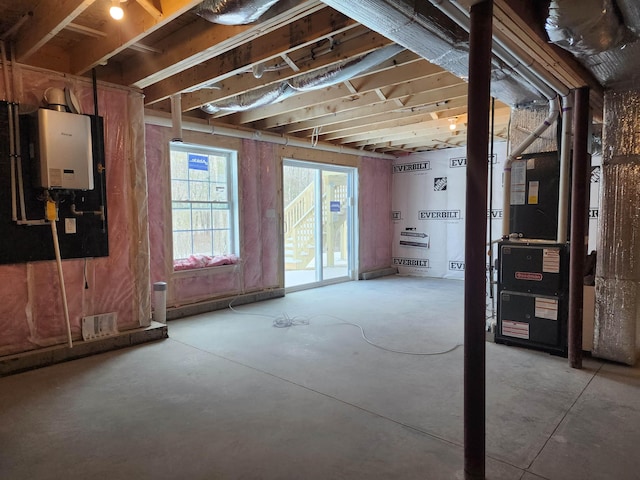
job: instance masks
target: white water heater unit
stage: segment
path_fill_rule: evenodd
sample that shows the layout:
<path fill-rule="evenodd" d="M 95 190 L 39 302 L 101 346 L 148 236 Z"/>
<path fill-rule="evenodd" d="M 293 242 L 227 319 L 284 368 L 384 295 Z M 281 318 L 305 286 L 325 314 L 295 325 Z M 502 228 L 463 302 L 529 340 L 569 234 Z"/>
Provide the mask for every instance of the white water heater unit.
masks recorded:
<path fill-rule="evenodd" d="M 94 186 L 92 145 L 91 136 L 91 122 L 88 116 L 60 111 L 40 108 L 37 115 L 38 143 L 36 149 L 40 167 L 40 186 L 49 189 L 66 189 L 93 190 Z"/>

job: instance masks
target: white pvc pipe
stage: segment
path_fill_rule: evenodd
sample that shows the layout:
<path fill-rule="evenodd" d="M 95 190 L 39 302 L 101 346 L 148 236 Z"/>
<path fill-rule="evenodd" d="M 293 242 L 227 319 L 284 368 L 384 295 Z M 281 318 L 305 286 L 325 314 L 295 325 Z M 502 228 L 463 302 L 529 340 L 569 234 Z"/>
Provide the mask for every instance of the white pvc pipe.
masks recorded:
<path fill-rule="evenodd" d="M 494 38 L 494 43 L 500 46 L 508 54 L 519 61 L 526 69 L 519 68 L 518 73 L 522 74 L 522 71 L 530 72 L 536 76 L 539 80 L 559 94 L 561 96 L 568 96 L 571 90 L 553 75 L 543 66 L 539 64 L 519 47 L 514 44 L 509 40 L 505 38 Z M 525 56 L 527 59 L 525 62 Z"/>
<path fill-rule="evenodd" d="M 573 108 L 573 101 L 571 96 L 563 96 L 562 113 L 562 125 L 561 140 L 560 163 L 559 195 L 558 214 L 557 243 L 565 244 L 567 241 L 570 181 L 569 183 L 570 171 L 570 161 L 572 146 L 572 130 Z"/>
<path fill-rule="evenodd" d="M 157 322 L 161 323 L 166 324 L 166 304 L 167 286 L 166 282 L 155 282 L 153 285 L 154 296 L 154 300 L 153 319 Z"/>
<path fill-rule="evenodd" d="M 513 150 L 505 162 L 504 173 L 503 218 L 503 236 L 508 236 L 510 232 L 511 166 L 514 160 L 524 152 L 545 130 L 549 128 L 558 115 L 557 97 L 556 92 L 562 97 L 563 107 L 569 104 L 567 98 L 571 91 L 560 81 L 509 40 L 494 37 L 492 50 L 494 54 L 542 93 L 549 101 L 549 115 L 522 143 Z M 561 168 L 558 225 L 558 242 L 564 243 L 566 239 L 568 195 L 568 162 L 569 152 L 563 151 L 561 155 Z M 430 0 L 432 4 L 446 14 L 464 30 L 469 31 L 469 14 L 465 8 L 453 0 Z M 565 132 L 570 138 L 570 130 L 566 131 L 564 121 L 563 126 L 563 147 L 571 143 L 564 137 Z"/>
<path fill-rule="evenodd" d="M 68 344 L 69 348 L 73 348 L 73 343 L 71 333 L 70 323 L 67 299 L 64 278 L 63 274 L 60 250 L 56 225 L 56 220 L 54 219 L 50 221 L 57 267 L 61 292 L 61 295 L 64 312 Z"/>
<path fill-rule="evenodd" d="M 236 129 L 223 126 L 211 125 L 202 120 L 201 121 L 195 120 L 183 122 L 183 128 L 188 130 L 205 133 L 266 142 L 289 146 L 298 147 L 322 151 L 376 158 L 381 158 L 393 160 L 397 158 L 393 155 L 352 148 L 333 144 L 325 142 L 318 142 L 316 146 L 312 146 L 310 141 L 301 139 L 296 137 L 267 133 L 256 130 L 249 131 Z M 171 120 L 165 113 L 148 110 L 145 110 L 145 118 L 144 120 L 146 124 L 168 127 L 172 126 Z"/>

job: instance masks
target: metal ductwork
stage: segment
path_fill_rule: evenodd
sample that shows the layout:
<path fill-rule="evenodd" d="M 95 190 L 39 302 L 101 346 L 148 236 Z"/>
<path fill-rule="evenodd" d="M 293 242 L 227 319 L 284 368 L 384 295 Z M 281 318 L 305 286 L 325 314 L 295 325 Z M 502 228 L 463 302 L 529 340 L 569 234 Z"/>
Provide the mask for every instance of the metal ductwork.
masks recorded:
<path fill-rule="evenodd" d="M 640 73 L 635 65 L 640 54 L 640 4 L 635 0 L 590 0 L 586 2 L 575 2 L 571 0 L 553 0 L 550 5 L 546 28 L 551 41 L 574 54 L 584 66 L 588 68 L 601 83 L 608 88 L 634 86 L 640 82 Z"/>
<path fill-rule="evenodd" d="M 346 61 L 334 66 L 327 67 L 311 73 L 299 75 L 291 79 L 287 82 L 290 87 L 296 91 L 305 92 L 321 89 L 343 82 L 363 73 L 372 68 L 390 59 L 405 49 L 398 45 L 390 45 L 377 50 L 357 59 Z"/>
<path fill-rule="evenodd" d="M 240 112 L 274 103 L 282 100 L 296 93 L 285 83 L 268 86 L 214 103 L 205 104 L 201 108 L 205 113 L 214 114 L 221 111 L 230 112 Z"/>
<path fill-rule="evenodd" d="M 214 114 L 220 111 L 231 112 L 239 112 L 275 103 L 283 100 L 298 92 L 307 92 L 332 86 L 350 79 L 390 59 L 405 49 L 401 46 L 395 45 L 390 45 L 353 60 L 348 60 L 335 65 L 304 74 L 299 75 L 279 84 L 272 85 L 216 102 L 205 104 L 201 108 L 205 113 Z"/>
<path fill-rule="evenodd" d="M 546 21 L 545 28 L 551 42 L 580 57 L 585 57 L 606 51 L 621 45 L 630 34 L 617 13 L 612 0 L 584 0 L 580 2 L 569 0 L 552 0 L 549 7 L 549 15 Z"/>
<path fill-rule="evenodd" d="M 350 0 L 323 0 L 326 4 L 370 28 L 383 34 L 388 38 L 435 64 L 463 79 L 468 78 L 468 35 L 465 30 L 430 2 L 423 0 L 361 0 L 357 2 Z M 545 96 L 521 77 L 504 61 L 494 56 L 493 62 L 491 91 L 493 96 L 510 105 L 524 104 L 543 99 Z"/>
<path fill-rule="evenodd" d="M 255 22 L 273 6 L 281 0 L 204 0 L 197 9 L 195 13 L 211 22 L 226 25 L 236 25 L 249 24 Z"/>

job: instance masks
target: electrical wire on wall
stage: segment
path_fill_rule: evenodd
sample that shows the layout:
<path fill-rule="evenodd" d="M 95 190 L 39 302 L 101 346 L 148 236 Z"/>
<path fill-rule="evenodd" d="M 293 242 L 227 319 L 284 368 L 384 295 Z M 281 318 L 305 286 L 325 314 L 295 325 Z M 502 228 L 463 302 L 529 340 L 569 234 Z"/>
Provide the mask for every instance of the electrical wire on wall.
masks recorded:
<path fill-rule="evenodd" d="M 359 329 L 363 340 L 370 345 L 378 349 L 389 352 L 399 354 L 415 356 L 432 356 L 443 355 L 454 351 L 464 345 L 459 343 L 448 349 L 442 351 L 428 352 L 416 352 L 393 349 L 374 342 L 368 338 L 363 326 L 357 323 L 347 321 L 337 316 L 329 314 L 319 314 L 311 316 L 292 316 L 285 312 L 280 315 L 272 315 L 237 311 L 232 305 L 235 298 L 229 304 L 229 309 L 233 312 L 237 314 L 254 316 L 271 319 L 275 328 L 287 328 L 299 326 L 310 326 L 312 320 L 323 317 L 335 319 L 339 322 L 325 325 L 326 326 L 335 326 L 346 325 L 355 327 Z"/>

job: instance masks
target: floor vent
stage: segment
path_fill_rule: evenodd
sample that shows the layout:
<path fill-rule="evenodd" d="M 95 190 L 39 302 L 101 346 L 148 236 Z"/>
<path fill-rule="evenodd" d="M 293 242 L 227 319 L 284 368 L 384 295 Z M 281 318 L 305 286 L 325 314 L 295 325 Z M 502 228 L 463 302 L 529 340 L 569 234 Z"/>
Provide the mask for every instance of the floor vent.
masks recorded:
<path fill-rule="evenodd" d="M 89 316 L 82 318 L 82 334 L 83 340 L 88 341 L 116 335 L 118 333 L 117 328 L 117 313 L 114 312 Z"/>

